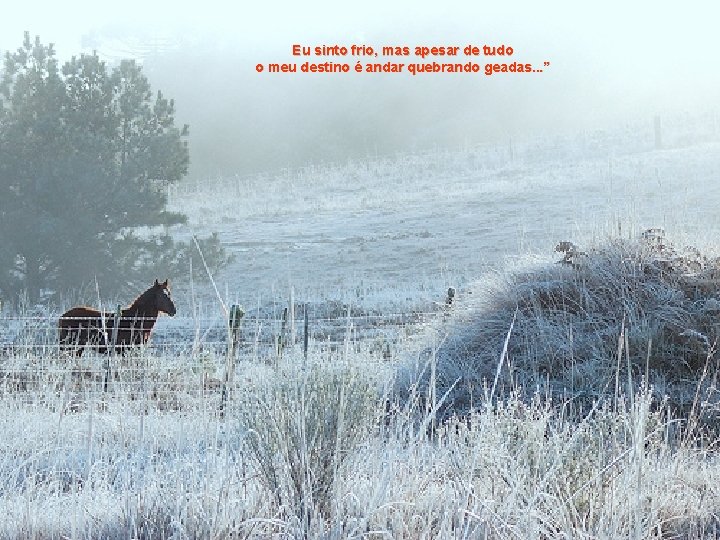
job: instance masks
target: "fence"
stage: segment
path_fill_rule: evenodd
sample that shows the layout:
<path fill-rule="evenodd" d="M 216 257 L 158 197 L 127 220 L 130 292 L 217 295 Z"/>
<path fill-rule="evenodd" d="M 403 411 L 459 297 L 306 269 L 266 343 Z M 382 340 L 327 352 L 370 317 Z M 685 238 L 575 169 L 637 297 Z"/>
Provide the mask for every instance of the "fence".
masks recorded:
<path fill-rule="evenodd" d="M 306 304 L 283 307 L 276 318 L 244 313 L 240 306 L 231 306 L 228 318 L 159 317 L 149 344 L 132 348 L 128 354 L 100 354 L 98 346 L 113 351 L 118 339 L 118 331 L 109 315 L 106 326 L 97 333 L 100 343 L 85 348 L 82 356 L 75 356 L 72 351 L 61 351 L 58 329 L 59 315 L 49 314 L 0 317 L 0 396 L 40 395 L 44 392 L 68 392 L 73 395 L 118 396 L 137 402 L 141 397 L 165 408 L 180 408 L 182 400 L 214 396 L 222 416 L 234 384 L 235 368 L 238 361 L 248 361 L 260 366 L 276 363 L 289 353 L 306 360 L 309 352 L 365 352 L 381 362 L 394 356 L 396 345 L 448 311 L 442 304 L 431 310 L 402 313 L 353 313 L 352 309 L 345 307 L 345 315 L 312 317 Z"/>
<path fill-rule="evenodd" d="M 219 316 L 202 318 L 161 316 L 154 327 L 151 340 L 147 346 L 155 355 L 191 355 L 210 352 L 224 354 L 230 345 L 238 353 L 260 346 L 272 347 L 278 355 L 289 347 L 301 346 L 306 354 L 310 342 L 321 343 L 329 346 L 378 338 L 393 341 L 438 316 L 441 310 L 381 314 L 375 313 L 329 317 L 310 317 L 307 310 L 300 306 L 293 309 L 284 308 L 280 317 L 262 317 L 245 315 L 239 306 L 232 306 L 228 320 Z M 0 353 L 6 356 L 24 354 L 54 354 L 59 352 L 58 314 L 0 317 Z M 98 332 L 101 337 L 101 345 L 111 348 L 117 340 L 117 329 L 109 317 L 107 329 L 99 327 Z M 88 320 L 79 316 L 79 322 Z"/>

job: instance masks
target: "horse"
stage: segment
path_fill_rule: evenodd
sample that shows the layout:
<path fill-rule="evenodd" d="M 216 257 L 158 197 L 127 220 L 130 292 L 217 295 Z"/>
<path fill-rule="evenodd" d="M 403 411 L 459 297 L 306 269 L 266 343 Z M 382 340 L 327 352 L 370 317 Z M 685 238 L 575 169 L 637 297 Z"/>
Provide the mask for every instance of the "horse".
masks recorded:
<path fill-rule="evenodd" d="M 176 308 L 171 298 L 167 280 L 161 284 L 156 278 L 154 285 L 139 295 L 129 307 L 121 310 L 120 320 L 116 321 L 116 314 L 83 306 L 73 307 L 60 316 L 58 324 L 60 347 L 61 351 L 75 350 L 76 357 L 81 357 L 85 346 L 89 344 L 105 355 L 112 352 L 111 337 L 117 322 L 118 326 L 114 352 L 123 353 L 130 347 L 147 344 L 160 311 L 174 317 Z"/>

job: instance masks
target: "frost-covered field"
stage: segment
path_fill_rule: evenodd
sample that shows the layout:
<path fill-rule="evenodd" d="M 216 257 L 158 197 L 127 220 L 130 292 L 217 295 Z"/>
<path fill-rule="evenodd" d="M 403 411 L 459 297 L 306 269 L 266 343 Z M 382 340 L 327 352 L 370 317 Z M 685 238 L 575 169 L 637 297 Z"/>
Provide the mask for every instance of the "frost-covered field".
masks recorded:
<path fill-rule="evenodd" d="M 149 365 L 135 376 L 112 382 L 106 394 L 97 379 L 72 375 L 68 369 L 47 369 L 48 359 L 24 359 L 32 363 L 45 362 L 46 369 L 34 380 L 4 382 L 0 414 L 3 435 L 0 465 L 0 538 L 540 538 L 577 537 L 600 538 L 707 538 L 719 535 L 718 520 L 720 471 L 714 449 L 694 437 L 684 443 L 667 417 L 642 393 L 599 407 L 578 424 L 565 416 L 562 405 L 539 398 L 525 404 L 511 396 L 458 422 L 435 426 L 431 395 L 417 395 L 408 402 L 386 402 L 394 365 L 362 352 L 312 355 L 305 364 L 301 355 L 289 354 L 274 367 L 243 362 L 236 365 L 236 383 L 224 416 L 219 415 L 220 390 L 204 386 L 194 358 L 146 359 Z"/>
<path fill-rule="evenodd" d="M 717 250 L 720 152 L 716 123 L 712 119 L 665 122 L 665 150 L 654 150 L 650 125 L 568 139 L 516 141 L 512 144 L 382 158 L 181 187 L 171 193 L 171 204 L 189 214 L 191 225 L 178 235 L 218 230 L 225 245 L 237 255 L 234 264 L 215 277 L 224 303 L 242 303 L 248 312 L 234 373 L 226 387 L 225 321 L 214 290 L 196 283 L 176 283 L 177 318 L 160 318 L 152 347 L 126 358 L 111 358 L 112 374 L 105 389 L 106 358 L 88 352 L 80 361 L 58 357 L 49 321 L 28 316 L 1 327 L 0 342 L 13 345 L 0 353 L 0 538 L 704 538 L 720 536 L 720 471 L 715 442 L 674 418 L 642 385 L 590 409 L 581 420 L 573 412 L 574 403 L 539 393 L 528 401 L 511 392 L 445 425 L 436 418 L 445 396 L 437 390 L 437 351 L 464 316 L 463 296 L 486 271 L 526 265 L 523 257 L 532 252 L 535 262 L 557 260 L 553 248 L 559 240 L 587 241 L 607 233 L 628 235 L 650 226 L 663 226 L 677 239 Z M 278 354 L 282 310 L 291 295 L 297 305 L 309 304 L 311 334 L 307 358 L 302 353 L 302 311 Z M 458 302 L 448 311 L 443 305 L 448 285 L 459 287 Z"/>
<path fill-rule="evenodd" d="M 655 150 L 651 122 L 607 132 L 590 133 L 566 138 L 535 139 L 498 145 L 379 158 L 243 178 L 229 178 L 184 186 L 171 193 L 171 205 L 189 214 L 191 226 L 179 234 L 216 230 L 237 258 L 233 266 L 217 278 L 220 292 L 247 305 L 277 294 L 286 296 L 292 284 L 299 298 L 337 298 L 353 302 L 366 302 L 372 308 L 387 302 L 387 311 L 441 299 L 449 285 L 462 286 L 492 268 L 502 267 L 506 259 L 532 252 L 551 256 L 557 241 L 571 240 L 577 243 L 607 233 L 617 234 L 618 228 L 661 226 L 676 237 L 686 236 L 691 244 L 710 242 L 720 231 L 720 223 L 715 216 L 720 197 L 720 129 L 715 118 L 665 120 L 663 139 L 667 149 Z"/>

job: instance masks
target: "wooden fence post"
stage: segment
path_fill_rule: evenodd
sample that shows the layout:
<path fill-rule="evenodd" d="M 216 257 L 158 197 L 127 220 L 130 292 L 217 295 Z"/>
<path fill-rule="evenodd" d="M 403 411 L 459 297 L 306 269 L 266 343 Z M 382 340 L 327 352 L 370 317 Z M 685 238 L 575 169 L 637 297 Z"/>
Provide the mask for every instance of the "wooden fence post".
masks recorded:
<path fill-rule="evenodd" d="M 291 287 L 290 294 L 288 310 L 289 336 L 289 343 L 294 350 L 296 336 L 295 331 L 295 310 L 294 291 L 294 287 Z"/>
<path fill-rule="evenodd" d="M 308 306 L 309 305 L 305 304 L 304 309 L 304 328 L 303 347 L 303 351 L 305 363 L 307 363 L 308 350 L 309 334 L 309 323 L 308 310 Z"/>
<path fill-rule="evenodd" d="M 221 397 L 220 410 L 220 416 L 224 418 L 225 405 L 228 399 L 234 376 L 235 360 L 236 353 L 239 342 L 240 330 L 241 322 L 244 315 L 244 311 L 240 305 L 232 305 L 230 312 L 228 331 L 228 348 L 226 360 L 226 367 Z"/>
<path fill-rule="evenodd" d="M 278 337 L 277 346 L 277 357 L 279 360 L 282 356 L 285 346 L 287 329 L 288 315 L 288 309 L 286 306 L 283 310 L 281 329 Z"/>
<path fill-rule="evenodd" d="M 112 332 L 111 331 L 110 349 L 108 352 L 104 385 L 104 391 L 107 392 L 109 381 L 111 374 L 111 358 L 116 357 L 116 349 L 118 334 L 122 312 L 122 305 L 117 305 L 114 317 Z"/>
<path fill-rule="evenodd" d="M 230 346 L 229 354 L 234 358 L 239 342 L 241 321 L 244 316 L 244 311 L 241 306 L 237 305 L 231 306 L 229 326 L 230 332 Z"/>

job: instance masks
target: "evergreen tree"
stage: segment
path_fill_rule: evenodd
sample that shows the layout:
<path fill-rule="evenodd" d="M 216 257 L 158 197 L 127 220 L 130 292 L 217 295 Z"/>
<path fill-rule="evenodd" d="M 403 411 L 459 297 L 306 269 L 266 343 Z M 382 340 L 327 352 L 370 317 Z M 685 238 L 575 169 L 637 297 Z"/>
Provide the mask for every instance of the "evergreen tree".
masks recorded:
<path fill-rule="evenodd" d="M 96 54 L 75 56 L 60 69 L 53 48 L 26 34 L 23 44 L 15 53 L 7 53 L 0 88 L 0 295 L 11 297 L 23 292 L 34 302 L 43 294 L 77 288 L 97 280 L 105 291 L 117 291 L 161 273 L 176 274 L 186 263 L 192 247 L 173 241 L 166 227 L 186 222 L 184 215 L 167 211 L 167 185 L 179 181 L 189 170 L 188 126 L 176 127 L 174 102 L 153 91 L 139 64 L 127 59 L 111 71 Z M 218 265 L 226 260 L 216 235 L 202 241 Z"/>

